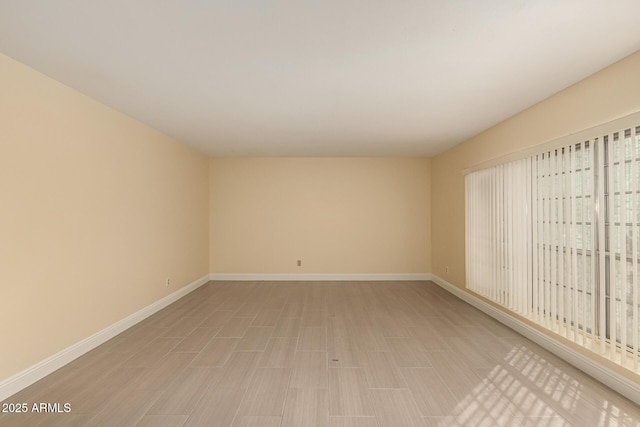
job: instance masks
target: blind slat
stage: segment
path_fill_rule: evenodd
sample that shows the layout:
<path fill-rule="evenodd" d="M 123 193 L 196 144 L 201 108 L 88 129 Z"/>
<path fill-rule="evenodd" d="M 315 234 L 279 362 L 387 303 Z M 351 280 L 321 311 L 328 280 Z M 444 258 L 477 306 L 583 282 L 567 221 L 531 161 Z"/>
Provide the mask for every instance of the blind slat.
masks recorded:
<path fill-rule="evenodd" d="M 614 344 L 616 341 L 615 327 L 611 327 L 613 321 L 615 317 L 615 299 L 616 269 L 616 262 L 615 257 L 611 256 L 615 251 L 617 235 L 615 225 L 615 197 L 614 154 L 613 134 L 609 134 L 607 143 L 608 145 L 608 167 L 607 171 L 608 193 L 608 215 L 607 219 L 608 223 L 608 251 L 610 255 L 608 259 L 609 263 L 608 292 L 608 303 L 606 307 L 608 314 L 608 321 L 605 325 L 608 335 L 609 341 Z M 615 357 L 615 352 L 612 346 L 608 346 L 608 356 L 612 361 Z"/>
<path fill-rule="evenodd" d="M 578 317 L 579 305 L 577 275 L 578 270 L 576 237 L 577 235 L 577 214 L 576 191 L 576 163 L 577 159 L 575 147 L 571 147 L 570 160 L 570 169 L 571 173 L 569 189 L 570 203 L 571 219 L 569 241 L 571 244 L 571 286 L 570 292 L 571 296 L 569 305 L 570 309 L 570 319 L 568 326 L 573 325 L 573 339 L 577 341 L 578 331 L 578 327 L 579 315 Z"/>
<path fill-rule="evenodd" d="M 632 265 L 632 323 L 632 341 L 633 369 L 637 371 L 639 354 L 638 353 L 638 331 L 640 327 L 638 319 L 638 265 L 637 261 L 638 253 L 638 236 L 637 229 L 638 217 L 637 204 L 638 178 L 638 166 L 637 161 L 638 153 L 637 146 L 638 138 L 635 127 L 631 133 L 631 180 L 632 184 L 631 211 L 631 219 L 632 225 L 631 229 Z"/>
<path fill-rule="evenodd" d="M 598 225 L 598 233 L 599 277 L 599 283 L 606 283 L 606 256 L 605 252 L 606 244 L 605 221 L 604 214 L 606 209 L 605 202 L 605 187 L 604 182 L 605 178 L 604 167 L 604 141 L 600 140 L 596 145 L 598 162 L 597 166 L 598 170 L 598 211 L 602 214 L 602 218 Z M 605 309 L 606 303 L 606 297 L 604 289 L 598 292 L 599 298 L 598 312 L 599 316 L 598 327 L 598 335 L 600 338 L 600 353 L 604 355 L 606 348 L 606 313 Z"/>
<path fill-rule="evenodd" d="M 626 349 L 627 343 L 626 323 L 627 319 L 626 306 L 627 276 L 627 253 L 626 230 L 627 219 L 626 210 L 626 191 L 627 189 L 625 176 L 626 160 L 626 142 L 623 133 L 618 136 L 618 143 L 617 147 L 618 155 L 618 163 L 617 170 L 619 215 L 618 240 L 620 247 L 619 253 L 621 253 L 619 266 L 620 268 L 620 305 L 618 309 L 617 295 L 618 285 L 615 286 L 616 291 L 613 296 L 612 300 L 616 308 L 614 311 L 616 317 L 615 330 L 620 324 L 620 341 L 622 349 Z M 623 366 L 627 365 L 624 351 L 621 355 L 621 362 Z M 618 314 L 620 318 L 618 323 L 617 319 Z M 613 340 L 614 344 L 617 341 Z"/>

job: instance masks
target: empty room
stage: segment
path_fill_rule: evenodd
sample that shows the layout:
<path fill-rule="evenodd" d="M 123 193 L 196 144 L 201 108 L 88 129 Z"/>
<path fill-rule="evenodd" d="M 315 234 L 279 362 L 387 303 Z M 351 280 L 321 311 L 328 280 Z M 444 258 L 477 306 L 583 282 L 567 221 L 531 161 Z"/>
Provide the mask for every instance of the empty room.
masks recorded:
<path fill-rule="evenodd" d="M 419 426 L 640 426 L 640 25 L 640 1 L 625 0 L 369 2 L 75 1 L 0 1 L 0 426 L 398 427 Z"/>

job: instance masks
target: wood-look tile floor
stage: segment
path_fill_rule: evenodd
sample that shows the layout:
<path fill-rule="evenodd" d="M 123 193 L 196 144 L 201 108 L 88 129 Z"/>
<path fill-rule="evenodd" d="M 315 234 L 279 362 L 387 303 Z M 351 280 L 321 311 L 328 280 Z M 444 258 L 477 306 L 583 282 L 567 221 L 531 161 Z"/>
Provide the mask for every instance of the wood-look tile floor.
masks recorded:
<path fill-rule="evenodd" d="M 521 336 L 429 282 L 211 282 L 35 384 L 4 401 L 14 403 L 70 403 L 71 413 L 0 414 L 0 426 L 191 426 L 272 427 L 533 426 L 640 426 L 640 410 L 637 406 Z"/>

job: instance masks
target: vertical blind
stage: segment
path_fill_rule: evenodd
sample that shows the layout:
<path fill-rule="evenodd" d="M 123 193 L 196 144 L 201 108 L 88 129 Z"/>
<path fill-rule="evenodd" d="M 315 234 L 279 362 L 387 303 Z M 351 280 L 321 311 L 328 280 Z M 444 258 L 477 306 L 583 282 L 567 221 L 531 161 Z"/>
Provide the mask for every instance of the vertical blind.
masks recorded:
<path fill-rule="evenodd" d="M 552 148 L 515 160 L 466 174 L 466 254 L 467 288 L 529 319 L 634 371 L 638 371 L 640 322 L 639 312 L 640 228 L 640 126 L 633 125 L 604 133 L 594 132 L 593 136 Z"/>

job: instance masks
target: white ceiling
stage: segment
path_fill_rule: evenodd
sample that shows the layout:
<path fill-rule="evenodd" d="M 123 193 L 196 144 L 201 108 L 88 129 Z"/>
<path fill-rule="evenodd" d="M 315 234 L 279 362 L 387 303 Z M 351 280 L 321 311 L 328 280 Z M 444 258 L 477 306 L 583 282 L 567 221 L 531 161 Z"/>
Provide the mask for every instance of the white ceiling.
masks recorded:
<path fill-rule="evenodd" d="M 260 0 L 160 1 L 156 0 L 0 0 L 0 51 L 104 103 L 213 156 L 430 156 L 462 141 L 620 59 L 640 49 L 640 0 L 454 0 L 360 1 L 348 0 L 296 1 Z"/>

